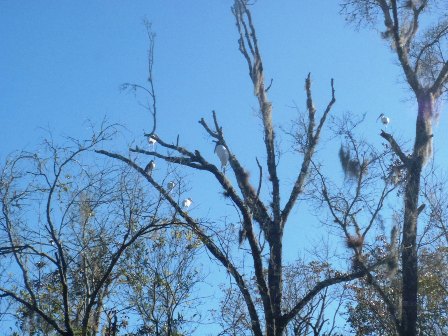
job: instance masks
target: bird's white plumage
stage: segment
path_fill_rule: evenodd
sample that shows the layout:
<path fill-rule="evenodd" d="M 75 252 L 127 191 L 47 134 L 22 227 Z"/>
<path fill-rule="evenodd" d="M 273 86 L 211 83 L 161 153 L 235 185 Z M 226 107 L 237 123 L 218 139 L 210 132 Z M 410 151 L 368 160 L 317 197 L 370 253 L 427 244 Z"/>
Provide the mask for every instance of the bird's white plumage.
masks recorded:
<path fill-rule="evenodd" d="M 154 137 L 150 136 L 148 136 L 147 140 L 150 145 L 154 145 L 158 142 L 157 141 Z"/>
<path fill-rule="evenodd" d="M 224 145 L 220 144 L 217 144 L 215 148 L 215 152 L 217 155 L 221 163 L 222 168 L 223 168 L 227 165 L 229 158 L 229 153 L 227 149 Z"/>
<path fill-rule="evenodd" d="M 184 200 L 183 203 L 183 207 L 187 208 L 191 206 L 192 202 L 193 203 L 191 198 L 188 198 Z"/>
<path fill-rule="evenodd" d="M 386 116 L 382 113 L 377 119 L 377 120 L 380 119 L 383 125 L 387 126 L 390 122 L 390 118 Z"/>

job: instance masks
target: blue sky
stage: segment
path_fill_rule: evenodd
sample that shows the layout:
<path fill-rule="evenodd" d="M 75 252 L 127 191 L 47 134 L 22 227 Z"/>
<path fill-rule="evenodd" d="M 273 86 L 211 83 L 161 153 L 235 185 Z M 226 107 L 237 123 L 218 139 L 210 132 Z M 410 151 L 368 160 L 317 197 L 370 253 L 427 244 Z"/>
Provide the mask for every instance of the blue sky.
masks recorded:
<path fill-rule="evenodd" d="M 236 117 L 244 125 L 255 124 L 252 109 L 256 104 L 250 85 L 246 66 L 237 49 L 237 37 L 233 19 L 229 9 L 231 1 L 110 1 L 106 2 L 2 1 L 0 17 L 0 45 L 2 52 L 0 59 L 0 112 L 6 129 L 0 135 L 2 157 L 12 150 L 32 145 L 40 135 L 39 127 L 49 127 L 57 132 L 76 136 L 87 119 L 97 122 L 106 115 L 109 120 L 126 125 L 137 137 L 149 120 L 132 96 L 120 93 L 117 87 L 124 82 L 145 83 L 147 42 L 142 21 L 145 17 L 152 22 L 157 35 L 155 73 L 160 115 L 160 128 L 165 127 L 167 136 L 177 133 L 178 127 L 172 127 L 175 119 L 176 125 L 199 131 L 196 121 L 214 109 L 219 113 L 230 140 L 239 137 L 239 130 L 232 125 Z M 329 93 L 329 78 L 335 77 L 338 102 L 336 109 L 366 113 L 374 119 L 383 111 L 393 118 L 403 115 L 401 101 L 407 97 L 393 56 L 375 32 L 365 31 L 356 34 L 338 14 L 337 2 L 322 2 L 321 6 L 312 1 L 283 1 L 281 7 L 274 1 L 260 0 L 254 11 L 267 76 L 274 79 L 271 95 L 278 123 L 288 121 L 294 116 L 289 108 L 293 101 L 303 107 L 303 82 L 308 72 L 312 73 L 317 106 L 323 106 L 327 101 Z M 195 146 L 197 137 L 183 133 Z"/>
<path fill-rule="evenodd" d="M 132 95 L 119 92 L 119 85 L 125 82 L 146 84 L 146 55 L 148 43 L 142 22 L 145 17 L 153 23 L 156 39 L 154 72 L 159 114 L 157 134 L 172 142 L 179 133 L 181 144 L 192 149 L 197 147 L 208 159 L 218 161 L 213 155 L 213 145 L 197 122 L 202 117 L 210 119 L 212 110 L 216 110 L 231 149 L 247 164 L 251 172 L 256 175 L 255 157 L 264 158 L 260 122 L 255 112 L 257 105 L 249 79 L 247 65 L 238 50 L 235 23 L 230 11 L 231 1 L 218 0 L 48 1 L 0 1 L 0 115 L 3 127 L 0 133 L 0 161 L 13 151 L 23 149 L 33 150 L 45 134 L 42 128 L 49 129 L 57 134 L 81 138 L 89 135 L 86 120 L 99 124 L 103 118 L 125 125 L 124 140 L 110 145 L 126 153 L 125 142 L 144 143 L 143 132 L 151 129 L 151 118 Z M 274 106 L 274 120 L 277 126 L 287 127 L 297 112 L 290 107 L 295 103 L 303 110 L 305 101 L 304 80 L 308 72 L 312 73 L 314 98 L 318 109 L 324 107 L 330 99 L 330 78 L 334 78 L 337 101 L 332 114 L 340 116 L 343 112 L 366 113 L 366 122 L 362 129 L 366 137 L 380 145 L 378 115 L 383 112 L 391 118 L 389 130 L 402 139 L 411 139 L 414 128 L 416 107 L 402 77 L 394 56 L 376 31 L 364 30 L 357 32 L 340 17 L 337 1 L 258 0 L 253 10 L 266 76 L 274 80 L 269 94 Z M 212 180 L 200 180 L 192 173 L 192 195 L 198 216 L 208 214 L 222 199 L 212 187 L 205 191 L 199 184 Z M 442 114 L 436 133 L 435 149 L 440 155 L 439 163 L 446 164 L 446 151 L 441 148 L 447 141 L 447 134 L 440 131 L 447 127 L 447 118 Z M 329 170 L 337 176 L 342 176 L 337 159 L 338 143 L 331 143 L 324 150 Z M 297 166 L 297 159 L 286 156 L 279 167 L 285 175 L 282 186 L 287 187 L 293 177 L 290 166 Z M 298 240 L 287 240 L 285 246 L 289 258 L 296 257 Z M 314 238 L 314 230 L 295 232 L 302 238 Z M 286 147 L 288 138 L 279 135 Z"/>

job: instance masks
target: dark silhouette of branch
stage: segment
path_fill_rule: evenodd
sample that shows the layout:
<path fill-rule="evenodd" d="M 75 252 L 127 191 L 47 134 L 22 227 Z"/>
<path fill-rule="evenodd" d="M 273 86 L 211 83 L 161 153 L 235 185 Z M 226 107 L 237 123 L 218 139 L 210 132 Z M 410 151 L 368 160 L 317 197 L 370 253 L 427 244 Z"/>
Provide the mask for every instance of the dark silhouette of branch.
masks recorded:
<path fill-rule="evenodd" d="M 162 186 L 157 183 L 151 176 L 145 173 L 144 169 L 139 166 L 129 159 L 119 154 L 111 153 L 104 150 L 99 150 L 96 152 L 119 160 L 132 167 L 145 177 L 148 182 L 157 190 L 161 193 L 161 194 L 184 220 L 185 220 L 187 225 L 197 236 L 203 243 L 214 257 L 222 263 L 222 264 L 229 272 L 235 280 L 246 302 L 253 325 L 253 330 L 257 336 L 262 336 L 261 328 L 256 309 L 246 284 L 243 278 L 236 268 L 226 256 L 206 233 L 204 233 L 197 222 L 184 211 Z M 215 171 L 217 175 L 222 175 L 219 171 Z M 216 167 L 210 165 L 209 170 L 213 167 L 216 169 Z M 221 181 L 225 184 L 225 180 Z"/>
<path fill-rule="evenodd" d="M 298 197 L 302 191 L 305 180 L 309 170 L 310 163 L 320 136 L 321 131 L 327 117 L 332 107 L 336 101 L 335 96 L 334 82 L 332 78 L 331 83 L 331 90 L 332 98 L 328 104 L 322 116 L 316 129 L 315 128 L 315 111 L 312 100 L 311 85 L 311 76 L 309 74 L 306 80 L 307 106 L 308 110 L 307 140 L 307 144 L 306 149 L 302 163 L 301 169 L 295 182 L 287 203 L 286 204 L 282 212 L 282 221 L 285 223 Z"/>

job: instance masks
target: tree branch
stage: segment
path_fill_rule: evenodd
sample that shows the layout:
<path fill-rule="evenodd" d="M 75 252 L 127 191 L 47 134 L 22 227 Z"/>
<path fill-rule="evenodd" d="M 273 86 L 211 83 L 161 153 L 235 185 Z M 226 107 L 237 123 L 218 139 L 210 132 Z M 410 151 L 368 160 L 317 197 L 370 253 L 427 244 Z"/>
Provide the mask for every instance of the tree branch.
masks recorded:
<path fill-rule="evenodd" d="M 366 275 L 366 271 L 362 270 L 356 272 L 331 278 L 326 279 L 318 283 L 288 312 L 282 316 L 282 325 L 286 326 L 292 318 L 294 318 L 303 307 L 315 297 L 321 290 L 338 283 L 345 282 L 360 278 Z"/>
<path fill-rule="evenodd" d="M 392 11 L 392 15 L 394 24 L 392 29 L 393 33 L 393 39 L 394 39 L 398 57 L 408 82 L 417 97 L 419 95 L 422 89 L 417 76 L 410 66 L 408 57 L 407 52 L 403 47 L 400 34 L 399 22 L 397 5 L 396 0 L 391 0 Z"/>
<path fill-rule="evenodd" d="M 443 85 L 445 85 L 448 80 L 448 62 L 445 62 L 437 78 L 432 86 L 430 90 L 433 94 L 435 99 L 437 98 L 441 95 L 442 91 Z"/>
<path fill-rule="evenodd" d="M 307 148 L 302 163 L 301 169 L 295 182 L 287 203 L 286 204 L 282 212 L 282 223 L 285 224 L 290 213 L 299 195 L 301 194 L 305 180 L 309 170 L 309 166 L 317 144 L 319 140 L 321 131 L 327 117 L 332 107 L 336 101 L 335 96 L 334 82 L 332 78 L 331 83 L 331 90 L 332 98 L 328 104 L 320 120 L 316 131 L 314 131 L 315 123 L 314 119 L 315 115 L 315 111 L 312 100 L 311 85 L 311 78 L 309 74 L 306 80 L 307 103 L 309 120 L 308 119 Z"/>
<path fill-rule="evenodd" d="M 279 180 L 277 175 L 277 171 L 275 153 L 274 132 L 272 118 L 272 103 L 268 100 L 265 88 L 262 60 L 259 52 L 258 43 L 250 12 L 246 7 L 244 1 L 239 0 L 235 0 L 233 11 L 237 22 L 237 26 L 240 34 L 240 50 L 246 59 L 249 67 L 250 75 L 254 88 L 254 93 L 257 97 L 262 116 L 264 133 L 264 139 L 267 156 L 267 165 L 270 179 L 272 184 L 273 192 L 272 190 L 273 197 L 272 206 L 274 217 L 274 222 L 280 225 L 281 218 L 280 213 L 280 195 Z M 248 54 L 246 45 L 248 45 L 252 55 Z"/>
<path fill-rule="evenodd" d="M 121 155 L 102 150 L 98 150 L 95 152 L 120 160 L 136 170 L 145 177 L 148 182 L 160 193 L 181 216 L 187 223 L 190 228 L 194 232 L 207 248 L 212 255 L 228 270 L 235 280 L 245 300 L 253 325 L 253 330 L 257 336 L 262 336 L 261 327 L 256 309 L 243 277 L 241 275 L 232 263 L 220 250 L 209 236 L 205 234 L 196 221 L 191 218 L 172 198 L 166 190 L 161 186 L 139 166 L 129 159 Z M 215 166 L 211 165 L 207 168 L 213 167 L 217 170 Z M 222 175 L 218 170 L 217 175 Z"/>
<path fill-rule="evenodd" d="M 36 304 L 32 304 L 20 297 L 14 293 L 6 289 L 0 287 L 0 291 L 4 293 L 5 294 L 0 294 L 0 297 L 10 297 L 14 299 L 16 301 L 22 304 L 29 309 L 34 312 L 38 314 L 61 335 L 66 336 L 73 335 L 68 332 L 69 331 L 64 331 L 57 323 L 56 321 L 42 311 Z"/>
<path fill-rule="evenodd" d="M 392 149 L 394 152 L 400 159 L 404 165 L 408 165 L 409 164 L 409 160 L 408 156 L 404 154 L 400 147 L 391 134 L 387 133 L 383 130 L 382 130 L 380 134 L 380 136 L 384 138 L 390 144 Z"/>

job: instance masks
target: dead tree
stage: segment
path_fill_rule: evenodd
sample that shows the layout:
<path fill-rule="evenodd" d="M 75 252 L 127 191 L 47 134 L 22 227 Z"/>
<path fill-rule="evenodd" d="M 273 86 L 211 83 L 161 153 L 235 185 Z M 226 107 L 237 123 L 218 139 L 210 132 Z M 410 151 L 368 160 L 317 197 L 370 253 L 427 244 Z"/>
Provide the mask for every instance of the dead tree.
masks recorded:
<path fill-rule="evenodd" d="M 105 150 L 97 150 L 98 153 L 120 160 L 140 173 L 168 201 L 192 232 L 199 238 L 210 253 L 227 271 L 234 280 L 247 308 L 252 335 L 282 336 L 286 327 L 316 295 L 329 286 L 362 277 L 374 265 L 366 263 L 364 268 L 352 271 L 335 273 L 323 280 L 319 280 L 305 293 L 286 309 L 283 303 L 283 234 L 290 215 L 304 189 L 311 167 L 312 160 L 325 122 L 336 100 L 333 79 L 331 83 L 331 99 L 318 119 L 313 102 L 310 74 L 305 81 L 307 116 L 305 135 L 306 141 L 301 165 L 296 167 L 297 173 L 286 201 L 282 204 L 281 197 L 280 179 L 277 168 L 278 162 L 273 121 L 272 105 L 269 100 L 265 83 L 263 65 L 253 21 L 246 1 L 235 0 L 232 10 L 239 34 L 239 49 L 247 63 L 254 93 L 257 99 L 263 127 L 262 138 L 264 142 L 266 161 L 263 166 L 257 159 L 260 175 L 257 187 L 251 184 L 248 173 L 239 160 L 233 153 L 214 111 L 212 126 L 202 118 L 199 122 L 214 141 L 228 150 L 230 167 L 236 181 L 236 186 L 232 184 L 228 176 L 210 162 L 197 150 L 190 150 L 180 145 L 178 140 L 172 143 L 155 134 L 146 134 L 157 141 L 159 147 L 167 149 L 168 154 L 163 154 L 158 151 L 149 151 L 138 147 L 130 148 L 131 152 L 143 156 L 159 158 L 169 163 L 188 167 L 211 174 L 222 189 L 225 196 L 232 201 L 241 218 L 242 232 L 241 239 L 249 249 L 256 286 L 256 294 L 250 288 L 250 281 L 228 255 L 228 251 L 221 248 L 220 240 L 201 223 L 190 215 L 172 196 L 169 191 L 132 158 Z M 269 199 L 263 200 L 260 196 L 263 168 L 267 168 L 271 193 Z M 261 309 L 258 309 L 257 302 L 261 302 Z"/>

